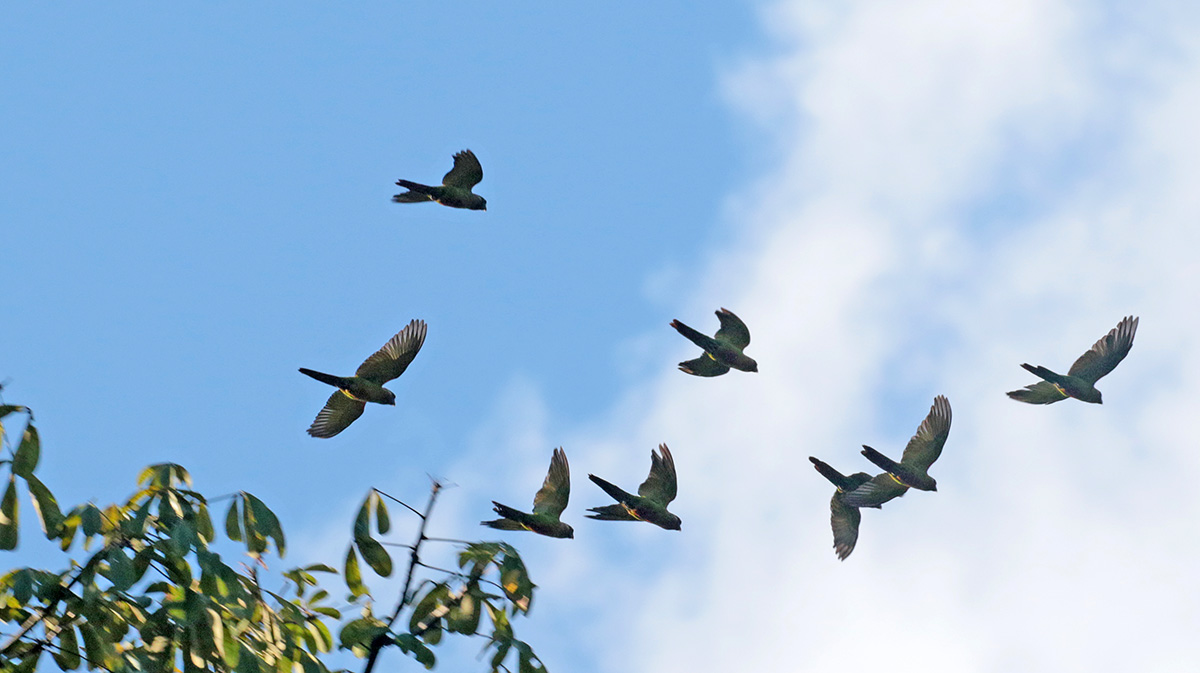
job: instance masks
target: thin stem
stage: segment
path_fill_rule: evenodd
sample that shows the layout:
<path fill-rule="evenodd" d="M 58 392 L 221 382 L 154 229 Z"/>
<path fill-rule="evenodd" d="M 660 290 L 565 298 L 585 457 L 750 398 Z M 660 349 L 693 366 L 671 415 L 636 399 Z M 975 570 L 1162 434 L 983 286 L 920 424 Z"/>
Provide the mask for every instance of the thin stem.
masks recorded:
<path fill-rule="evenodd" d="M 425 532 L 429 515 L 435 503 L 442 486 L 439 482 L 434 481 L 431 489 L 431 493 L 424 513 L 418 512 L 401 501 L 376 489 L 381 495 L 386 496 L 407 507 L 421 518 L 421 523 L 416 540 L 412 546 L 409 565 L 399 602 L 386 624 L 387 630 L 395 623 L 403 609 L 409 603 L 409 592 L 416 567 L 420 564 L 419 552 L 422 544 L 426 539 Z M 389 640 L 385 633 L 376 637 L 372 642 L 365 667 L 362 673 L 370 673 L 373 669 L 379 653 Z"/>
<path fill-rule="evenodd" d="M 424 519 L 426 515 L 421 513 L 411 506 L 395 497 L 377 488 L 373 489 L 381 495 L 403 506 L 418 516 Z M 441 486 L 435 481 L 435 493 L 437 488 Z"/>

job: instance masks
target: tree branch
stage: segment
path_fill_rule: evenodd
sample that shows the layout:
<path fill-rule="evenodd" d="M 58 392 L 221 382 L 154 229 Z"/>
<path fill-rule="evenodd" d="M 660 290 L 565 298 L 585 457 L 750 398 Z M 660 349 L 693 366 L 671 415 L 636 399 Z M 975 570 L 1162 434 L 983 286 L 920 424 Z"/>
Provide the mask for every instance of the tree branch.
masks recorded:
<path fill-rule="evenodd" d="M 419 552 L 422 544 L 427 538 L 425 532 L 431 510 L 442 487 L 440 482 L 434 481 L 432 487 L 430 496 L 424 512 L 420 513 L 410 507 L 421 518 L 421 522 L 416 540 L 412 547 L 409 564 L 399 602 L 385 625 L 389 631 L 409 601 L 409 592 L 416 567 L 420 564 Z M 385 632 L 376 637 L 372 642 L 363 673 L 371 673 L 382 648 L 391 640 Z M 391 498 L 402 504 L 398 499 Z"/>

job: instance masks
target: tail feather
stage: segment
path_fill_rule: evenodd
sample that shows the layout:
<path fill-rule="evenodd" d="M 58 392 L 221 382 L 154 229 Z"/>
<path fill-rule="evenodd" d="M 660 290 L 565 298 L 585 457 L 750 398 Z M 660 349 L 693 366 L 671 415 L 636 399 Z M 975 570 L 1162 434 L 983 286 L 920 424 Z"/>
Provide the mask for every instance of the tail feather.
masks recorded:
<path fill-rule="evenodd" d="M 587 514 L 587 518 L 598 520 L 627 521 L 632 521 L 636 520 L 619 504 L 600 506 L 586 510 L 595 514 Z"/>
<path fill-rule="evenodd" d="M 589 479 L 605 491 L 608 495 L 616 500 L 623 502 L 632 499 L 633 496 L 607 481 L 589 473 Z"/>
<path fill-rule="evenodd" d="M 347 384 L 347 380 L 343 377 L 335 376 L 309 369 L 303 368 L 299 368 L 299 372 L 326 384 L 340 388 L 345 388 Z"/>
<path fill-rule="evenodd" d="M 487 526 L 499 530 L 525 530 L 525 527 L 518 523 L 509 519 L 504 518 L 490 521 L 480 521 L 481 525 Z"/>
<path fill-rule="evenodd" d="M 669 324 L 682 335 L 704 350 L 709 351 L 715 351 L 718 345 L 714 339 L 699 332 L 678 320 L 674 320 Z"/>
<path fill-rule="evenodd" d="M 409 190 L 415 192 L 429 196 L 433 196 L 437 188 L 422 184 L 401 179 L 396 181 L 396 184 Z"/>
<path fill-rule="evenodd" d="M 861 453 L 869 460 L 877 466 L 890 473 L 895 473 L 899 465 L 873 448 L 863 445 L 863 449 Z"/>
<path fill-rule="evenodd" d="M 841 490 L 847 489 L 849 481 L 847 477 L 819 459 L 810 456 L 809 459 L 814 465 L 815 469 L 823 476 Z"/>
<path fill-rule="evenodd" d="M 1020 366 L 1028 371 L 1038 377 L 1052 383 L 1060 383 L 1063 377 L 1048 369 L 1042 366 L 1035 366 L 1024 363 Z"/>

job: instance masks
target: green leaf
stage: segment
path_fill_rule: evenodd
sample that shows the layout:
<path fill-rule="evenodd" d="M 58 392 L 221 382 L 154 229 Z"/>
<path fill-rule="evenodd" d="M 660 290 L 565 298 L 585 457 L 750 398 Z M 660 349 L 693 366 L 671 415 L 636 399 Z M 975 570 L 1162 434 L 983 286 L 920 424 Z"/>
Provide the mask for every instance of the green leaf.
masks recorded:
<path fill-rule="evenodd" d="M 380 535 L 384 535 L 388 533 L 390 529 L 390 519 L 386 505 L 382 497 L 377 497 L 375 509 L 377 530 Z"/>
<path fill-rule="evenodd" d="M 33 571 L 28 568 L 23 568 L 12 573 L 11 586 L 12 597 L 21 605 L 27 605 L 31 599 L 34 593 L 34 580 Z"/>
<path fill-rule="evenodd" d="M 243 493 L 242 522 L 243 529 L 245 536 L 245 544 L 248 551 L 252 554 L 260 554 L 267 549 L 266 539 L 259 530 L 254 509 L 249 503 L 249 494 Z"/>
<path fill-rule="evenodd" d="M 20 443 L 15 453 L 12 466 L 13 473 L 22 477 L 31 476 L 39 461 L 40 453 L 40 442 L 37 429 L 31 425 L 27 425 Z"/>
<path fill-rule="evenodd" d="M 0 405 L 0 419 L 12 413 L 28 411 L 27 407 L 16 405 Z"/>
<path fill-rule="evenodd" d="M 16 548 L 18 541 L 18 504 L 15 477 L 10 475 L 9 482 L 2 499 L 0 499 L 0 550 L 12 550 Z"/>
<path fill-rule="evenodd" d="M 378 497 L 374 491 L 370 491 L 357 513 L 353 531 L 353 535 L 356 541 L 362 539 L 368 539 L 371 537 L 370 533 L 369 520 L 370 506 L 373 500 Z"/>
<path fill-rule="evenodd" d="M 345 565 L 344 575 L 346 583 L 352 595 L 356 597 L 361 595 L 368 594 L 366 587 L 362 584 L 361 572 L 356 553 L 352 544 L 348 550 Z"/>
<path fill-rule="evenodd" d="M 332 566 L 325 564 L 313 564 L 303 568 L 303 570 L 310 572 L 316 572 L 337 573 L 337 570 Z"/>
<path fill-rule="evenodd" d="M 410 619 L 409 630 L 414 633 L 420 633 L 431 629 L 433 624 L 447 612 L 446 601 L 450 595 L 450 587 L 445 583 L 437 583 L 426 593 L 413 609 Z"/>
<path fill-rule="evenodd" d="M 253 495 L 245 493 L 246 500 L 253 511 L 255 520 L 259 531 L 274 540 L 278 555 L 282 558 L 286 555 L 286 542 L 281 525 L 277 517 L 263 502 Z"/>
<path fill-rule="evenodd" d="M 47 539 L 57 538 L 64 518 L 54 496 L 42 482 L 31 474 L 25 478 L 30 492 L 34 507 Z"/>
<path fill-rule="evenodd" d="M 211 544 L 215 538 L 215 534 L 214 529 L 207 505 L 200 502 L 195 520 L 196 531 L 205 545 Z"/>
<path fill-rule="evenodd" d="M 387 627 L 373 618 L 363 617 L 345 624 L 338 636 L 343 649 L 359 648 L 365 651 L 374 639 L 387 631 Z"/>
<path fill-rule="evenodd" d="M 225 523 L 226 535 L 232 541 L 242 541 L 243 537 L 239 522 L 238 503 L 241 496 L 236 494 L 231 500 L 231 504 L 227 513 Z"/>
<path fill-rule="evenodd" d="M 108 568 L 107 577 L 113 584 L 113 590 L 120 592 L 128 590 L 137 580 L 133 563 L 122 547 L 115 547 L 107 551 Z"/>
<path fill-rule="evenodd" d="M 53 653 L 53 657 L 61 670 L 75 670 L 80 666 L 81 660 L 75 628 L 72 624 L 66 624 L 58 634 L 58 647 Z"/>
<path fill-rule="evenodd" d="M 91 537 L 97 534 L 102 530 L 103 520 L 100 510 L 94 505 L 89 503 L 85 506 L 81 516 L 82 526 L 83 532 L 86 537 Z"/>
<path fill-rule="evenodd" d="M 390 577 L 393 567 L 392 560 L 385 548 L 377 541 L 369 537 L 356 539 L 356 543 L 364 559 L 375 572 L 382 577 Z"/>
<path fill-rule="evenodd" d="M 433 668 L 437 662 L 433 651 L 417 638 L 411 634 L 401 634 L 395 637 L 396 644 L 400 647 L 403 652 L 411 654 L 420 663 L 428 670 Z"/>

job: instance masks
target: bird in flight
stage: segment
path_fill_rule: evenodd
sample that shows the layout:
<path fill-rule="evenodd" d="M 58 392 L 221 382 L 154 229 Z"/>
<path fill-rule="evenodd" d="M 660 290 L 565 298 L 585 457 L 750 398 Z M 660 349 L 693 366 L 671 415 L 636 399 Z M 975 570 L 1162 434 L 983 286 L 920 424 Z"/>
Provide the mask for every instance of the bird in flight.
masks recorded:
<path fill-rule="evenodd" d="M 852 491 L 871 480 L 872 476 L 864 471 L 848 475 L 843 475 L 826 463 L 810 455 L 809 459 L 819 473 L 835 485 L 835 492 L 830 501 L 831 519 L 835 552 L 840 560 L 845 560 L 854 549 L 857 541 L 861 516 L 859 508 L 850 506 L 844 503 L 843 496 L 846 492 Z M 880 509 L 881 505 L 866 505 Z"/>
<path fill-rule="evenodd" d="M 871 447 L 863 445 L 862 455 L 885 471 L 842 495 L 842 503 L 852 507 L 879 506 L 897 497 L 903 496 L 909 488 L 936 492 L 936 481 L 928 475 L 928 469 L 940 456 L 949 433 L 952 418 L 950 405 L 946 397 L 939 395 L 934 400 L 931 410 L 905 448 L 900 463 L 893 461 Z"/>
<path fill-rule="evenodd" d="M 1050 404 L 1071 397 L 1090 403 L 1102 404 L 1102 393 L 1094 387 L 1096 381 L 1108 374 L 1123 360 L 1131 349 L 1138 323 L 1138 317 L 1128 316 L 1075 361 L 1064 377 L 1044 367 L 1023 363 L 1021 367 L 1042 379 L 1019 390 L 1011 391 L 1006 394 L 1013 399 L 1032 404 Z"/>
<path fill-rule="evenodd" d="M 673 320 L 670 325 L 695 344 L 704 350 L 703 354 L 695 359 L 679 363 L 679 369 L 689 374 L 705 377 L 719 376 L 728 372 L 730 368 L 751 372 L 757 372 L 758 368 L 755 360 L 745 355 L 742 350 L 750 343 L 750 333 L 745 324 L 735 314 L 721 307 L 716 313 L 721 325 L 714 337 L 709 337 L 684 324 L 678 320 Z"/>
<path fill-rule="evenodd" d="M 305 375 L 338 388 L 330 397 L 307 431 L 309 435 L 319 438 L 333 437 L 345 429 L 364 413 L 366 401 L 395 406 L 395 394 L 382 386 L 403 373 L 419 351 L 426 337 L 427 327 L 425 321 L 414 319 L 407 326 L 394 336 L 378 351 L 365 360 L 358 368 L 354 376 L 340 377 L 304 368 L 298 370 Z"/>
<path fill-rule="evenodd" d="M 658 453 L 652 450 L 651 457 L 652 462 L 648 478 L 640 485 L 636 496 L 626 492 L 605 480 L 589 473 L 589 478 L 617 501 L 617 504 L 590 508 L 588 518 L 600 520 L 633 521 L 645 521 L 669 530 L 681 530 L 681 518 L 667 511 L 667 505 L 676 498 L 677 490 L 677 480 L 675 466 L 671 452 L 665 444 L 659 444 Z"/>
<path fill-rule="evenodd" d="M 548 473 L 543 484 L 534 497 L 532 514 L 522 512 L 493 500 L 494 509 L 502 518 L 490 521 L 484 521 L 480 524 L 502 530 L 526 530 L 554 538 L 573 538 L 573 527 L 559 520 L 568 503 L 570 492 L 570 478 L 568 461 L 561 447 L 554 450 Z"/>
<path fill-rule="evenodd" d="M 477 210 L 486 210 L 486 199 L 472 192 L 472 188 L 484 179 L 481 165 L 474 153 L 470 150 L 464 150 L 454 154 L 454 164 L 451 170 L 445 175 L 441 186 L 431 186 L 402 179 L 398 180 L 396 184 L 410 190 L 393 196 L 392 201 L 400 203 L 411 203 L 431 201 L 450 207 Z"/>

